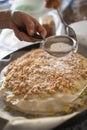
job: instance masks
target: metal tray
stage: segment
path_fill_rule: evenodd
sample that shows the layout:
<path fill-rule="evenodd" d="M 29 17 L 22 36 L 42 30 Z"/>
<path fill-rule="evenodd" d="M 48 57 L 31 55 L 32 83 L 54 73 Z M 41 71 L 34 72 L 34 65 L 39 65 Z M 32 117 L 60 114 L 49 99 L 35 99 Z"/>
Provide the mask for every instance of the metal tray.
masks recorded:
<path fill-rule="evenodd" d="M 57 129 L 62 130 L 68 130 L 66 129 L 70 130 L 74 130 L 74 128 L 76 128 L 75 130 L 80 130 L 78 129 L 83 130 L 87 130 L 87 124 L 86 126 L 87 122 L 87 110 L 84 110 L 79 113 L 77 113 L 69 118 L 68 118 L 63 122 L 55 126 L 56 127 L 52 129 L 55 130 L 59 130 Z M 40 46 L 39 42 L 38 44 L 29 45 L 29 46 L 22 48 L 8 55 L 1 60 L 0 61 L 0 73 L 2 69 L 12 61 L 16 59 L 18 57 L 19 57 L 32 49 L 36 49 L 40 47 Z M 86 47 L 82 45 L 79 45 L 79 49 L 78 52 L 84 56 L 87 57 L 87 45 Z M 0 115 L 0 129 L 2 129 L 4 125 L 9 121 L 7 120 Z"/>

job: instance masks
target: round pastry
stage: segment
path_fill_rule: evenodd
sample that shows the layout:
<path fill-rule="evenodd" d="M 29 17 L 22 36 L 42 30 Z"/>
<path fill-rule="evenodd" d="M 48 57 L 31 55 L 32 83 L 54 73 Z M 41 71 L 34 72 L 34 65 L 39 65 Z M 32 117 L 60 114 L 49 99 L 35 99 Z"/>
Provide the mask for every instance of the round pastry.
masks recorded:
<path fill-rule="evenodd" d="M 64 111 L 64 105 L 68 104 L 68 103 L 72 102 L 73 96 L 75 97 L 75 96 L 79 90 L 83 88 L 87 83 L 87 62 L 86 58 L 85 58 L 80 55 L 76 53 L 71 53 L 65 57 L 59 58 L 54 57 L 48 54 L 48 53 L 41 49 L 34 49 L 36 50 L 32 50 L 26 54 L 12 62 L 8 65 L 4 74 L 4 78 L 5 78 L 2 85 L 3 87 L 3 97 L 6 102 L 7 103 L 12 107 L 15 109 L 24 113 L 28 113 L 34 114 L 41 113 L 46 115 L 50 114 L 54 114 L 58 112 Z"/>

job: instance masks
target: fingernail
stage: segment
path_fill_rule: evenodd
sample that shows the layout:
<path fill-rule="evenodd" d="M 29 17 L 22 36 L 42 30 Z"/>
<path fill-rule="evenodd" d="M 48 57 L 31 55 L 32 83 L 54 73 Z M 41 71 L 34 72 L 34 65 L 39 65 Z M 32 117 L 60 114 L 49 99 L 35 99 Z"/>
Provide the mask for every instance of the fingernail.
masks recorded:
<path fill-rule="evenodd" d="M 41 34 L 43 38 L 45 38 L 47 34 L 47 32 L 42 32 L 42 34 Z"/>
<path fill-rule="evenodd" d="M 33 30 L 29 30 L 29 34 L 32 35 L 34 34 Z"/>

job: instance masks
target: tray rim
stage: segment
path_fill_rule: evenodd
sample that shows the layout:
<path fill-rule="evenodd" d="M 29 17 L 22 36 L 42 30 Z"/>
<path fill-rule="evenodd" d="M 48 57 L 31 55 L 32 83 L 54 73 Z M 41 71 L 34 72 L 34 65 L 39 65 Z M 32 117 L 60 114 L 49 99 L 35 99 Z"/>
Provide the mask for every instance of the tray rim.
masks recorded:
<path fill-rule="evenodd" d="M 72 114 L 69 114 L 62 116 L 46 117 L 44 119 L 50 118 L 51 119 L 55 119 L 53 118 L 58 119 L 60 118 L 60 121 L 62 117 L 63 121 L 64 122 L 62 122 L 57 126 L 54 127 L 59 127 L 63 125 L 64 124 L 65 124 L 70 120 L 74 120 L 72 119 L 76 118 L 81 115 L 85 112 L 87 112 L 87 109 L 81 111 L 70 113 Z M 40 44 L 41 43 L 36 43 L 38 44 L 33 44 L 22 48 L 17 50 L 6 56 L 1 60 L 0 61 L 1 63 L 3 60 L 4 59 L 8 56 L 12 54 L 14 54 L 19 51 L 22 51 L 29 48 L 29 51 L 33 49 L 35 49 L 39 48 Z M 8 120 L 8 118 L 5 118 L 5 115 L 4 117 L 2 112 L 0 112 L 0 118 L 5 119 L 3 120 L 11 121 L 9 120 L 15 119 L 15 117 L 11 118 L 10 119 L 10 115 Z M 32 118 L 32 121 L 32 122 L 38 119 L 38 118 L 37 118 L 33 120 Z M 43 120 L 43 117 L 39 118 L 39 119 Z M 31 119 L 29 119 L 27 120 L 31 120 Z M 27 119 L 26 117 L 25 119 Z"/>

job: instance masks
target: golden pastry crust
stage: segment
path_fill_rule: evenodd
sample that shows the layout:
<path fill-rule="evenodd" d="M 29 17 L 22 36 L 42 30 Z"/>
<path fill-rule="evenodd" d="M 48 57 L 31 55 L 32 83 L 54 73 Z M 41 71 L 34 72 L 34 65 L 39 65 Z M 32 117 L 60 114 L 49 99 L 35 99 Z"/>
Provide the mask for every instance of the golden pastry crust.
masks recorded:
<path fill-rule="evenodd" d="M 13 92 L 15 96 L 23 96 L 21 97 L 25 100 L 28 100 L 35 96 L 47 98 L 48 97 L 54 95 L 59 92 L 70 94 L 73 94 L 79 90 L 83 85 L 87 85 L 87 62 L 86 58 L 84 58 L 78 54 L 76 53 L 72 53 L 66 56 L 67 57 L 59 58 L 59 59 L 48 54 L 48 53 L 41 49 L 37 49 L 29 52 L 28 53 L 9 64 L 5 73 L 5 77 L 4 88 L 8 90 Z M 86 81 L 86 82 L 82 83 L 80 82 L 81 80 Z"/>

